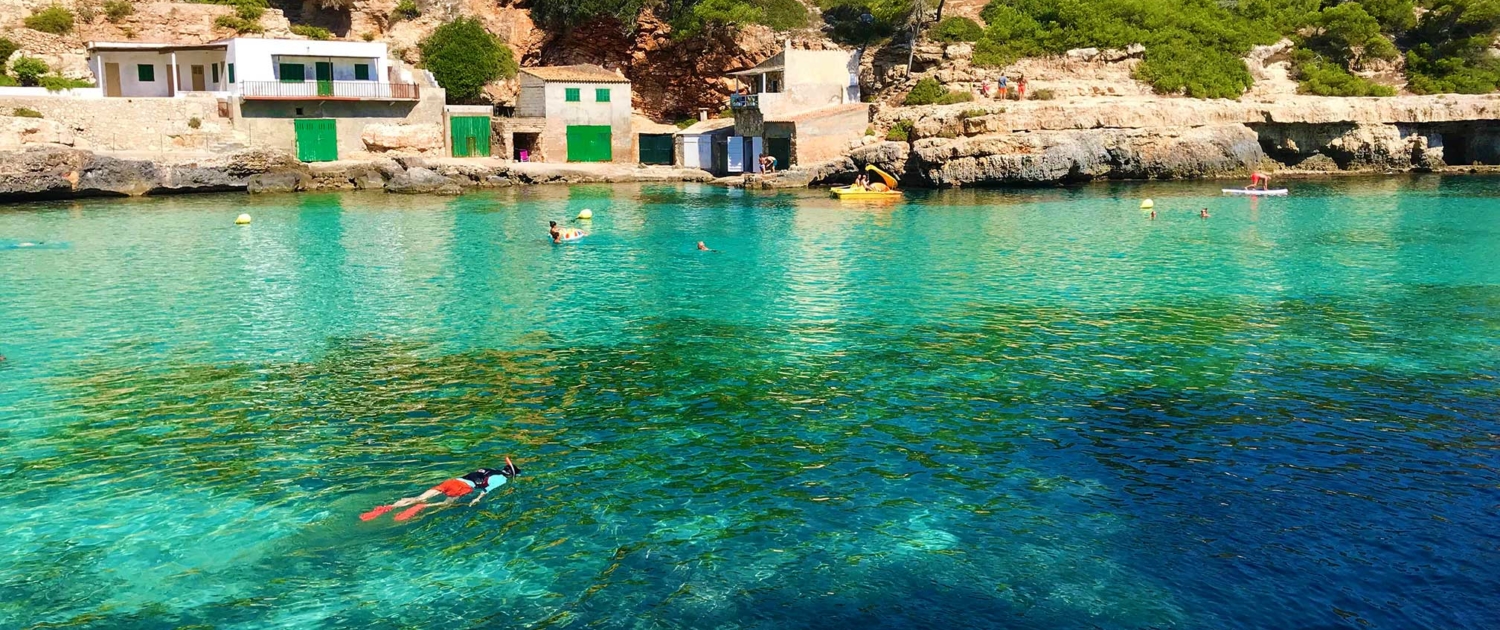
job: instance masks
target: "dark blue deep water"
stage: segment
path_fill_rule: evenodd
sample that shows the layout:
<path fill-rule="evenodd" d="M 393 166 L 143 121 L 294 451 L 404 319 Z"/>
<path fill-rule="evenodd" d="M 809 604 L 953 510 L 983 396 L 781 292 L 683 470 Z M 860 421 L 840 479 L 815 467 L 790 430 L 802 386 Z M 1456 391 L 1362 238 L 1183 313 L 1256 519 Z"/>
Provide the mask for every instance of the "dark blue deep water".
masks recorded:
<path fill-rule="evenodd" d="M 67 202 L 0 207 L 0 552 L 0 628 L 901 628 L 1500 628 L 1500 179 L 1420 177 L 1296 183 L 1289 199 L 1223 199 L 1216 184 L 1102 185 L 1069 190 L 920 193 L 897 206 L 842 206 L 817 191 L 757 194 L 703 187 L 535 187 L 446 199 L 375 195 L 221 196 Z M 428 510 L 415 520 L 359 522 L 358 513 L 480 466 L 497 466 L 510 453 L 526 473 L 478 506 Z M 588 238 L 556 247 L 543 238 L 548 218 L 586 227 Z M 1144 195 L 1157 199 L 1155 221 L 1136 208 Z M 583 207 L 596 213 L 590 225 L 570 222 Z"/>

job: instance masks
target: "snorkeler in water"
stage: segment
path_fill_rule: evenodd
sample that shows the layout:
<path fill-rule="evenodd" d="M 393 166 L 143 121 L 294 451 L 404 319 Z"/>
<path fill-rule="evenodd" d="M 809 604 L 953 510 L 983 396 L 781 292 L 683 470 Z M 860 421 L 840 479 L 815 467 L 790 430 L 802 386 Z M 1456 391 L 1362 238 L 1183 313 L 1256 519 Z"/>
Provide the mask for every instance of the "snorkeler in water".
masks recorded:
<path fill-rule="evenodd" d="M 504 485 L 510 479 L 518 475 L 520 471 L 507 456 L 505 466 L 500 469 L 482 468 L 462 476 L 447 480 L 415 497 L 402 498 L 389 505 L 378 506 L 370 511 L 360 515 L 360 519 L 367 521 L 378 517 L 398 507 L 413 506 L 395 515 L 394 520 L 402 521 L 410 518 L 431 505 L 428 501 L 440 495 L 444 495 L 448 498 L 437 505 L 449 505 L 459 498 L 477 490 L 480 494 L 467 504 L 472 507 L 490 492 Z"/>

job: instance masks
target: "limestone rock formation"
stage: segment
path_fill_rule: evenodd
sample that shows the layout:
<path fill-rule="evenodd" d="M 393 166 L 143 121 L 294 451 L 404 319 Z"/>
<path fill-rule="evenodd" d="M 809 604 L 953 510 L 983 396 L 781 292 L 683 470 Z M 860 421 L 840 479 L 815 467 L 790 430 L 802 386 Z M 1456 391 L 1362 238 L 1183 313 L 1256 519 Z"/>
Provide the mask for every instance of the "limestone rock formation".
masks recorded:
<path fill-rule="evenodd" d="M 423 167 L 411 167 L 394 176 L 386 185 L 386 190 L 393 193 L 416 194 L 433 194 L 456 195 L 461 194 L 462 190 L 457 183 L 431 169 Z"/>
<path fill-rule="evenodd" d="M 72 131 L 66 127 L 54 121 L 38 118 L 7 116 L 0 116 L 0 148 L 15 148 L 30 144 L 48 144 L 73 145 L 75 141 Z"/>
<path fill-rule="evenodd" d="M 374 153 L 382 153 L 386 152 L 416 154 L 440 153 L 444 147 L 443 129 L 438 125 L 434 124 L 375 124 L 364 127 L 361 139 L 367 151 Z"/>
<path fill-rule="evenodd" d="M 940 186 L 983 184 L 1032 184 L 1085 181 L 1097 178 L 1126 179 L 1158 179 L 1211 177 L 1246 171 L 1263 157 L 1256 134 L 1244 125 L 1222 125 L 1181 130 L 1149 129 L 1082 131 L 1073 130 L 989 135 L 951 140 L 936 138 L 915 142 L 908 171 L 919 175 L 925 182 Z"/>

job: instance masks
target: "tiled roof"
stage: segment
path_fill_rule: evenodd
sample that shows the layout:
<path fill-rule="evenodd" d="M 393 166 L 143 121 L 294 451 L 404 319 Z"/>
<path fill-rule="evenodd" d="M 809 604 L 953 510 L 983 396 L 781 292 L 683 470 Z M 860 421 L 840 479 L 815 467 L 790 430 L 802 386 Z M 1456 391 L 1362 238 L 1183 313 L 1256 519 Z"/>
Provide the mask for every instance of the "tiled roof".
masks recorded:
<path fill-rule="evenodd" d="M 629 80 L 612 71 L 607 70 L 599 66 L 590 64 L 581 64 L 577 65 L 524 68 L 520 71 L 546 81 L 565 82 L 616 83 L 629 83 Z"/>

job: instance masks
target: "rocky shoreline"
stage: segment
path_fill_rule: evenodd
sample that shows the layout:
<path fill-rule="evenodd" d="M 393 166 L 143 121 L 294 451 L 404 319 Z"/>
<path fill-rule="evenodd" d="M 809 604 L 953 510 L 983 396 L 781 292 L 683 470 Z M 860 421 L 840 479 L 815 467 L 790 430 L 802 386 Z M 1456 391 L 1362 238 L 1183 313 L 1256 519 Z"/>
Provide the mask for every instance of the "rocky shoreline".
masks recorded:
<path fill-rule="evenodd" d="M 1255 170 L 1286 176 L 1344 173 L 1484 171 L 1500 162 L 1500 99 L 1490 95 L 1362 98 L 1282 97 L 1270 102 L 1162 98 L 1142 99 L 1108 98 L 1061 101 L 995 102 L 884 109 L 877 113 L 873 130 L 905 126 L 909 131 L 906 141 L 883 141 L 872 135 L 840 160 L 797 168 L 761 184 L 773 188 L 848 182 L 868 163 L 900 176 L 904 185 L 931 187 L 1064 184 L 1095 180 L 1240 178 Z"/>
<path fill-rule="evenodd" d="M 245 150 L 218 156 L 139 156 L 99 153 L 64 146 L 30 145 L 22 150 L 0 151 L 0 202 L 97 197 L 116 197 L 218 192 L 280 193 L 306 191 L 380 190 L 392 193 L 458 195 L 467 190 L 537 184 L 664 182 L 708 182 L 713 177 L 702 170 L 665 167 L 639 167 L 604 164 L 593 165 L 517 163 L 495 160 L 400 157 L 304 164 L 285 152 L 266 150 Z"/>

